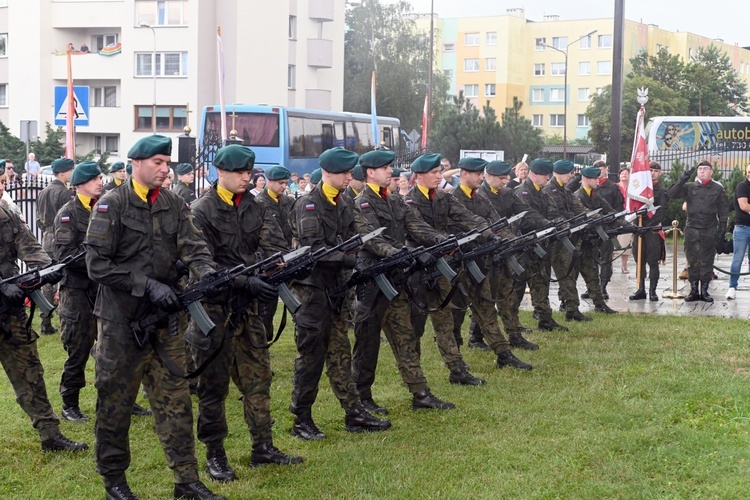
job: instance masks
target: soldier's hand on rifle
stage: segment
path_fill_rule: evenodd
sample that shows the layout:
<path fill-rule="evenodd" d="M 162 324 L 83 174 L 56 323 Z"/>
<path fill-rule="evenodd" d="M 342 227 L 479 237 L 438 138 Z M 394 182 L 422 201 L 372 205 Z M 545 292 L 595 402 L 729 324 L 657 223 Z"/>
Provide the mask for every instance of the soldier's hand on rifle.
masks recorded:
<path fill-rule="evenodd" d="M 680 180 L 683 181 L 688 181 L 693 174 L 696 170 L 696 166 L 685 171 L 682 176 Z"/>
<path fill-rule="evenodd" d="M 0 294 L 8 300 L 12 304 L 10 305 L 18 306 L 22 305 L 25 297 L 25 295 L 22 289 L 16 285 L 11 283 L 0 284 Z"/>
<path fill-rule="evenodd" d="M 353 269 L 356 265 L 357 261 L 357 257 L 356 254 L 344 254 L 342 260 L 342 264 L 344 268 Z"/>
<path fill-rule="evenodd" d="M 180 308 L 179 300 L 173 289 L 165 284 L 149 277 L 146 283 L 146 293 L 149 299 L 161 309 L 167 312 L 177 312 Z"/>
<path fill-rule="evenodd" d="M 45 276 L 43 280 L 45 284 L 55 284 L 59 282 L 63 278 L 64 274 L 64 270 L 60 270 L 49 273 Z"/>
<path fill-rule="evenodd" d="M 429 267 L 433 265 L 437 262 L 437 258 L 433 255 L 427 252 L 420 254 L 417 258 L 417 262 L 421 268 L 425 268 Z"/>
<path fill-rule="evenodd" d="M 244 289 L 253 296 L 264 302 L 271 302 L 278 299 L 278 292 L 273 286 L 267 283 L 260 278 L 255 276 L 247 277 L 244 283 Z"/>

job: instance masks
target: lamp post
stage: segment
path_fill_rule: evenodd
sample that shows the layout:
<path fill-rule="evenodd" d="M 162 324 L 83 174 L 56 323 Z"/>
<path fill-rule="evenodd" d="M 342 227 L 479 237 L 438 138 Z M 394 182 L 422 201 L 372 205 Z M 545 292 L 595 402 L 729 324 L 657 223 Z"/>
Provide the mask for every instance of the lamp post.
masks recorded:
<path fill-rule="evenodd" d="M 564 111 L 563 116 L 564 116 L 563 139 L 563 159 L 567 159 L 567 104 L 568 98 L 567 94 L 568 64 L 568 48 L 582 39 L 591 36 L 599 30 L 594 30 L 581 36 L 572 42 L 566 45 L 565 50 L 560 49 L 549 45 L 545 43 L 540 43 L 541 46 L 555 50 L 563 54 L 565 58 L 564 89 Z"/>
<path fill-rule="evenodd" d="M 153 86 L 153 92 L 152 115 L 152 126 L 153 134 L 156 135 L 156 66 L 156 40 L 155 29 L 150 25 L 146 23 L 141 23 L 139 27 L 147 28 L 151 29 L 153 37 L 152 64 Z"/>

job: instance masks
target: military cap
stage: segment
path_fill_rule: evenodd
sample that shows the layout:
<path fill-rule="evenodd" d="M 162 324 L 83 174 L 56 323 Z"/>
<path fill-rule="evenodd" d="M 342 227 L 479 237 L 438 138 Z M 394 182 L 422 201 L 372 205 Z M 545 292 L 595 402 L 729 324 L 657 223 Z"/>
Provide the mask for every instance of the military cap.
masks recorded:
<path fill-rule="evenodd" d="M 660 170 L 662 169 L 661 165 L 657 162 L 655 161 L 651 161 L 649 165 L 650 169 L 653 170 Z"/>
<path fill-rule="evenodd" d="M 126 172 L 128 175 L 132 175 L 132 163 L 128 163 L 126 166 Z"/>
<path fill-rule="evenodd" d="M 116 162 L 109 168 L 109 173 L 113 173 L 123 169 L 125 168 L 125 164 L 122 162 Z"/>
<path fill-rule="evenodd" d="M 6 160 L 4 159 L 0 159 L 0 175 L 2 175 L 5 173 L 6 167 Z"/>
<path fill-rule="evenodd" d="M 97 162 L 89 161 L 85 161 L 76 165 L 73 171 L 70 182 L 74 186 L 83 184 L 95 178 L 102 173 L 100 168 Z"/>
<path fill-rule="evenodd" d="M 410 168 L 413 173 L 425 173 L 430 171 L 435 168 L 440 167 L 440 162 L 442 158 L 441 154 L 433 153 L 428 153 L 420 156 L 413 161 Z"/>
<path fill-rule="evenodd" d="M 343 173 L 353 169 L 359 160 L 359 156 L 353 152 L 340 147 L 336 147 L 327 150 L 320 155 L 318 162 L 321 168 L 331 173 Z"/>
<path fill-rule="evenodd" d="M 393 168 L 392 171 L 391 177 L 394 178 L 398 178 L 403 172 L 403 170 L 397 168 Z"/>
<path fill-rule="evenodd" d="M 392 163 L 396 156 L 394 152 L 389 150 L 383 150 L 379 149 L 377 150 L 369 151 L 363 154 L 360 158 L 360 163 L 362 168 L 378 168 L 383 167 Z"/>
<path fill-rule="evenodd" d="M 362 168 L 360 164 L 357 164 L 354 168 L 352 172 L 352 177 L 354 180 L 363 181 L 365 180 L 363 175 Z"/>
<path fill-rule="evenodd" d="M 554 164 L 554 173 L 565 174 L 572 172 L 574 168 L 574 163 L 569 160 L 560 159 L 562 160 L 557 160 Z"/>
<path fill-rule="evenodd" d="M 265 175 L 266 179 L 276 181 L 288 179 L 291 177 L 291 172 L 285 167 L 280 165 L 276 165 L 269 168 L 265 171 Z"/>
<path fill-rule="evenodd" d="M 537 158 L 531 162 L 530 171 L 536 174 L 545 175 L 551 175 L 554 170 L 554 166 L 551 160 L 544 158 Z"/>
<path fill-rule="evenodd" d="M 495 161 L 489 162 L 486 167 L 486 174 L 501 176 L 502 175 L 509 175 L 513 167 L 510 163 L 504 161 L 496 160 Z"/>
<path fill-rule="evenodd" d="M 188 174 L 192 172 L 193 172 L 193 168 L 191 164 L 187 163 L 179 163 L 175 168 L 175 172 L 177 175 L 181 175 Z"/>
<path fill-rule="evenodd" d="M 322 179 L 322 169 L 318 168 L 311 173 L 310 180 L 311 183 L 316 185 L 320 183 Z"/>
<path fill-rule="evenodd" d="M 480 158 L 472 157 L 463 157 L 458 163 L 458 168 L 464 170 L 471 172 L 480 172 L 484 170 L 488 163 L 486 160 Z"/>
<path fill-rule="evenodd" d="M 255 158 L 255 153 L 249 148 L 236 144 L 232 144 L 219 149 L 213 161 L 214 166 L 219 169 L 233 172 L 250 171 L 253 169 Z"/>
<path fill-rule="evenodd" d="M 149 158 L 158 154 L 163 155 L 171 156 L 172 146 L 172 142 L 171 138 L 159 135 L 153 135 L 140 139 L 129 151 L 126 157 L 133 159 L 142 159 Z"/>
<path fill-rule="evenodd" d="M 74 168 L 75 163 L 72 159 L 64 158 L 59 158 L 54 160 L 51 165 L 53 174 L 66 172 Z"/>
<path fill-rule="evenodd" d="M 581 170 L 581 174 L 583 177 L 592 178 L 599 178 L 601 174 L 601 169 L 598 167 L 589 166 L 591 167 L 586 167 Z"/>

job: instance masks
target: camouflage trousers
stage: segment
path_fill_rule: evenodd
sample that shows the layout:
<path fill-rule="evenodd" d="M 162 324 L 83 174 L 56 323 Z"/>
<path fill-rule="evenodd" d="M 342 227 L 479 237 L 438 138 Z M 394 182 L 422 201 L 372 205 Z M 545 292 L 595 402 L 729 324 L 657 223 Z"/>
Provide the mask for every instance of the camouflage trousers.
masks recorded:
<path fill-rule="evenodd" d="M 599 276 L 602 282 L 607 282 L 611 281 L 613 271 L 614 246 L 611 240 L 607 240 L 607 241 L 600 243 L 598 248 L 599 254 Z"/>
<path fill-rule="evenodd" d="M 558 282 L 558 294 L 561 301 L 564 304 L 566 312 L 574 312 L 579 310 L 580 304 L 579 294 L 577 288 L 577 277 L 580 271 L 581 258 L 582 254 L 578 249 L 573 253 L 569 252 L 560 242 L 555 242 L 553 248 L 550 263 L 552 269 Z"/>
<path fill-rule="evenodd" d="M 272 427 L 270 390 L 272 378 L 269 350 L 257 347 L 266 345 L 266 332 L 260 317 L 247 309 L 240 314 L 233 314 L 231 322 L 225 326 L 228 312 L 224 305 L 205 304 L 204 307 L 216 327 L 207 338 L 191 320 L 184 338 L 190 346 L 194 363 L 198 367 L 221 345 L 221 352 L 208 365 L 199 377 L 197 391 L 199 402 L 197 425 L 197 438 L 211 447 L 219 447 L 228 434 L 225 405 L 229 390 L 230 377 L 234 382 L 242 395 L 244 418 L 254 442 L 271 441 Z"/>
<path fill-rule="evenodd" d="M 519 314 L 520 303 L 515 288 L 515 281 L 510 271 L 505 265 L 500 268 L 494 269 L 487 277 L 490 281 L 490 285 L 491 295 L 495 303 L 495 307 L 505 330 L 507 334 L 522 333 L 524 328 L 520 321 Z M 483 339 L 484 335 L 477 321 L 476 315 L 472 314 L 469 330 L 472 338 Z"/>
<path fill-rule="evenodd" d="M 584 243 L 582 247 L 579 264 L 573 269 L 577 272 L 574 278 L 577 281 L 579 275 L 583 278 L 588 294 L 594 305 L 604 305 L 605 301 L 602 294 L 600 286 L 600 281 L 604 279 L 600 276 L 600 268 L 596 261 L 596 255 L 599 250 L 597 247 Z"/>
<path fill-rule="evenodd" d="M 713 268 L 716 251 L 716 242 L 718 235 L 718 230 L 716 226 L 705 228 L 697 228 L 691 227 L 688 223 L 684 231 L 685 239 L 684 248 L 685 256 L 688 262 L 688 278 L 690 282 L 700 281 L 706 284 L 711 281 L 713 273 Z"/>
<path fill-rule="evenodd" d="M 550 276 L 549 269 L 549 261 L 550 257 L 548 252 L 547 257 L 541 258 L 534 256 L 528 259 L 526 266 L 526 270 L 529 276 L 527 281 L 530 291 L 531 299 L 534 310 L 540 321 L 547 321 L 552 319 L 552 313 L 549 301 Z"/>
<path fill-rule="evenodd" d="M 351 318 L 350 304 L 345 301 L 337 312 L 330 309 L 325 290 L 313 286 L 296 283 L 291 289 L 303 306 L 295 317 L 295 340 L 298 352 L 294 366 L 293 386 L 290 410 L 294 415 L 308 415 L 317 397 L 318 389 L 324 366 L 334 394 L 346 411 L 360 404 L 360 398 L 352 377 L 352 364 L 351 345 L 348 335 L 348 330 Z"/>
<path fill-rule="evenodd" d="M 59 419 L 54 413 L 48 398 L 44 378 L 44 369 L 39 358 L 36 341 L 38 337 L 34 331 L 26 328 L 27 317 L 24 307 L 9 312 L 2 325 L 3 335 L 0 341 L 0 362 L 7 375 L 15 393 L 17 402 L 30 419 L 33 426 L 38 432 L 42 440 L 48 439 L 59 433 Z"/>
<path fill-rule="evenodd" d="M 54 257 L 54 230 L 50 230 L 43 233 L 42 240 L 42 247 L 52 260 Z M 41 292 L 45 299 L 51 304 L 55 304 L 54 297 L 55 294 L 58 290 L 58 284 L 47 284 L 42 287 Z M 51 319 L 54 313 L 54 311 L 47 314 L 39 311 L 39 315 L 43 322 Z M 42 331 L 43 335 L 46 332 Z"/>
<path fill-rule="evenodd" d="M 61 327 L 61 341 L 68 356 L 65 362 L 59 388 L 64 406 L 78 406 L 79 392 L 85 385 L 85 371 L 89 356 L 97 336 L 97 330 L 96 319 L 93 314 L 93 305 L 89 298 L 88 291 L 74 288 L 62 287 L 60 291 L 60 304 L 58 310 Z"/>
<path fill-rule="evenodd" d="M 415 334 L 411 324 L 409 299 L 404 291 L 400 292 L 390 303 L 373 281 L 357 287 L 358 303 L 367 305 L 367 314 L 356 316 L 357 321 L 354 328 L 355 336 L 353 355 L 353 377 L 360 395 L 363 399 L 372 398 L 372 386 L 375 380 L 375 374 L 379 356 L 381 330 L 383 331 L 393 352 L 399 374 L 410 392 L 414 393 L 427 388 L 427 381 L 421 366 Z M 374 299 L 365 301 L 363 295 L 375 294 Z"/>
<path fill-rule="evenodd" d="M 154 427 L 163 448 L 168 466 L 172 469 L 175 483 L 198 481 L 197 463 L 194 450 L 193 418 L 191 401 L 187 381 L 171 374 L 150 344 L 141 348 L 137 346 L 129 325 L 98 318 L 98 334 L 94 355 L 96 363 L 95 382 L 98 393 L 95 430 L 95 456 L 98 474 L 102 474 L 105 488 L 111 487 L 123 481 L 131 460 L 128 436 L 133 405 L 142 382 L 146 391 L 155 422 Z M 153 334 L 169 357 L 184 370 L 186 354 L 184 340 L 178 335 L 170 335 L 168 328 L 158 328 Z"/>
<path fill-rule="evenodd" d="M 510 345 L 508 340 L 503 334 L 499 327 L 497 311 L 495 307 L 496 302 L 493 297 L 492 286 L 492 280 L 488 276 L 479 284 L 475 283 L 471 277 L 467 276 L 464 281 L 468 294 L 468 300 L 470 303 L 470 309 L 472 313 L 472 319 L 475 319 L 482 332 L 486 342 L 496 354 L 510 350 Z"/>

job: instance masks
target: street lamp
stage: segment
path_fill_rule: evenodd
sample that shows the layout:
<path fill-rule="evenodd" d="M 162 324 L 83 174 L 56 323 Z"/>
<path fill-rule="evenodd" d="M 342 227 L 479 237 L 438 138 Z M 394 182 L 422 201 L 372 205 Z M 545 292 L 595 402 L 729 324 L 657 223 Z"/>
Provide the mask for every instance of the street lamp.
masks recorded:
<path fill-rule="evenodd" d="M 151 29 L 153 37 L 152 65 L 153 85 L 153 93 L 152 116 L 152 126 L 153 134 L 156 135 L 156 66 L 156 37 L 154 27 L 146 23 L 141 23 L 139 27 Z"/>
<path fill-rule="evenodd" d="M 572 42 L 566 45 L 565 50 L 560 49 L 542 42 L 539 43 L 539 45 L 559 52 L 563 54 L 565 58 L 564 89 L 564 108 L 563 147 L 563 159 L 567 159 L 567 111 L 568 91 L 567 87 L 568 69 L 568 48 L 573 44 L 596 33 L 599 30 L 594 30 L 581 36 Z"/>

